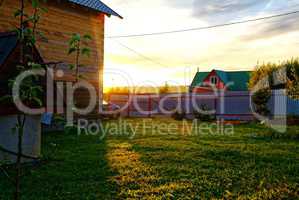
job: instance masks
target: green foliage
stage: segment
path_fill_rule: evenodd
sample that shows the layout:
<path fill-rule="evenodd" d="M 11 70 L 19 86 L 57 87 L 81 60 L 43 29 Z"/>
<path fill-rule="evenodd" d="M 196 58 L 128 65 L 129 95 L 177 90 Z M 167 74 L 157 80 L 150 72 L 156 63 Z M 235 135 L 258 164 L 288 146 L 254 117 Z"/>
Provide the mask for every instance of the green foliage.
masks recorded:
<path fill-rule="evenodd" d="M 70 70 L 74 70 L 75 69 L 75 65 L 74 64 L 70 64 L 68 65 Z"/>
<path fill-rule="evenodd" d="M 279 68 L 279 66 L 275 64 L 271 63 L 267 63 L 257 67 L 251 74 L 251 78 L 249 82 L 249 88 L 252 89 L 258 84 L 258 82 L 262 80 L 262 79 L 266 79 L 266 81 L 271 82 L 270 77 L 271 77 L 273 72 Z M 269 86 L 270 88 L 270 85 Z"/>
<path fill-rule="evenodd" d="M 38 8 L 39 6 L 39 1 L 37 0 L 32 0 L 32 7 L 34 8 Z"/>
<path fill-rule="evenodd" d="M 282 133 L 274 131 L 270 131 L 268 132 L 271 137 L 274 138 L 289 139 L 295 140 L 299 140 L 299 131 L 298 133 L 297 129 L 292 130 L 294 131 L 289 131 L 286 133 Z M 287 129 L 289 129 L 290 130 L 294 128 L 292 127 L 291 127 Z"/>
<path fill-rule="evenodd" d="M 185 119 L 186 115 L 186 112 L 182 109 L 178 109 L 172 114 L 172 118 L 176 120 L 180 121 L 184 119 Z"/>
<path fill-rule="evenodd" d="M 268 102 L 271 97 L 271 91 L 268 89 L 261 89 L 253 94 L 252 100 L 254 104 L 255 108 L 255 112 L 263 116 L 267 116 L 271 113 L 270 112 L 267 105 Z"/>
<path fill-rule="evenodd" d="M 0 103 L 3 104 L 8 104 L 12 102 L 13 100 L 13 99 L 11 95 L 3 95 L 5 96 L 1 96 L 0 99 Z"/>
<path fill-rule="evenodd" d="M 282 65 L 286 68 L 287 78 L 287 88 L 289 96 L 295 99 L 299 99 L 299 59 L 293 59 L 291 60 L 286 62 Z"/>
<path fill-rule="evenodd" d="M 81 53 L 82 55 L 87 56 L 89 57 L 90 55 L 91 50 L 90 49 L 85 47 L 86 48 L 82 48 Z"/>
<path fill-rule="evenodd" d="M 33 47 L 35 46 L 37 39 L 36 37 L 41 33 L 37 29 L 37 24 L 40 19 L 40 14 L 46 10 L 41 7 L 39 0 L 32 0 L 33 13 L 28 15 L 25 11 L 25 0 L 20 0 L 20 8 L 16 10 L 13 14 L 15 18 L 19 19 L 19 26 L 15 28 L 15 32 L 17 36 L 18 40 L 19 54 L 19 64 L 17 64 L 15 74 L 12 75 L 8 81 L 8 85 L 11 89 L 17 79 L 17 77 L 27 70 L 31 70 L 42 69 L 41 63 L 35 63 L 34 57 L 33 53 L 34 53 Z M 15 190 L 14 193 L 14 199 L 19 200 L 21 197 L 21 176 L 22 168 L 21 164 L 23 151 L 23 136 L 25 127 L 26 119 L 26 113 L 24 113 L 20 110 L 17 116 L 17 121 L 15 125 L 12 129 L 12 133 L 17 133 L 17 154 L 15 172 L 15 179 L 13 182 Z M 19 93 L 19 97 L 22 102 L 28 106 L 42 106 L 43 102 L 42 101 L 43 89 L 40 84 L 41 84 L 40 78 L 33 75 L 25 78 L 21 83 L 18 83 L 20 87 Z M 16 96 L 13 96 L 13 94 L 9 94 L 0 100 L 16 100 Z"/>
<path fill-rule="evenodd" d="M 198 119 L 203 122 L 208 122 L 215 121 L 216 119 L 215 114 L 213 114 L 212 115 L 211 110 L 206 104 L 202 104 L 200 107 L 201 111 L 195 111 L 194 114 L 195 118 Z"/>
<path fill-rule="evenodd" d="M 77 33 L 73 34 L 73 35 L 69 41 L 69 48 L 68 53 L 69 55 L 75 53 L 75 52 L 79 54 L 79 55 L 81 54 L 85 56 L 90 56 L 90 51 L 91 51 L 89 47 L 85 46 L 82 45 L 86 43 L 87 43 L 92 39 L 90 35 L 85 34 L 82 38 L 80 34 Z"/>
<path fill-rule="evenodd" d="M 41 6 L 40 0 L 32 0 L 32 6 L 33 10 L 34 10 L 32 14 L 29 14 L 25 13 L 25 9 L 23 12 L 21 8 L 16 10 L 14 13 L 14 17 L 19 19 L 23 18 L 22 25 L 22 27 L 18 27 L 14 30 L 17 34 L 20 41 L 21 40 L 27 46 L 31 47 L 35 45 L 37 38 L 36 40 L 36 36 L 43 37 L 43 33 L 37 30 L 36 27 L 41 17 L 41 14 L 47 12 L 47 9 Z M 47 0 L 43 0 L 44 3 Z"/>
<path fill-rule="evenodd" d="M 83 38 L 87 43 L 87 41 L 91 41 L 92 39 L 91 35 L 87 34 L 85 34 L 84 36 L 83 34 Z"/>
<path fill-rule="evenodd" d="M 33 59 L 33 53 L 32 48 L 35 44 L 37 40 L 36 38 L 37 34 L 43 35 L 42 33 L 36 30 L 36 25 L 40 19 L 41 12 L 45 12 L 45 9 L 41 7 L 39 0 L 32 0 L 32 7 L 34 10 L 33 14 L 28 14 L 24 12 L 26 10 L 18 9 L 14 12 L 14 16 L 19 19 L 23 19 L 21 23 L 21 27 L 16 27 L 15 31 L 17 35 L 19 41 L 21 45 L 22 53 L 20 56 L 20 63 L 16 66 L 17 70 L 15 74 L 8 82 L 9 88 L 12 88 L 15 82 L 15 78 L 22 73 L 27 70 L 34 70 L 43 69 L 40 63 L 35 63 Z M 40 78 L 37 76 L 30 76 L 23 81 L 20 86 L 20 98 L 26 105 L 33 106 L 42 106 L 42 96 L 43 94 L 42 87 L 36 84 L 40 82 Z M 12 102 L 15 97 L 13 97 L 9 94 L 0 98 L 1 103 L 5 103 Z"/>
<path fill-rule="evenodd" d="M 76 69 L 76 78 L 77 80 L 81 78 L 82 77 L 79 73 L 79 67 L 81 67 L 83 66 L 79 64 L 79 60 L 81 55 L 84 56 L 89 57 L 91 53 L 91 49 L 87 46 L 83 46 L 86 44 L 91 40 L 92 40 L 92 37 L 90 35 L 86 34 L 82 36 L 78 33 L 74 33 L 69 41 L 68 55 L 76 54 L 75 55 L 75 64 L 69 64 L 69 68 L 72 70 Z"/>
<path fill-rule="evenodd" d="M 266 139 L 271 139 L 280 140 L 278 139 L 290 140 L 299 141 L 299 130 L 297 124 L 298 126 L 298 120 L 297 122 L 294 126 L 294 124 L 288 124 L 287 131 L 283 133 L 269 128 L 270 129 L 266 129 L 263 131 L 257 132 L 254 136 L 255 138 Z M 289 118 L 288 119 L 289 121 Z"/>
<path fill-rule="evenodd" d="M 271 63 L 264 64 L 258 67 L 252 72 L 250 81 L 249 82 L 249 88 L 252 89 L 256 86 L 258 85 L 259 81 L 260 81 L 264 79 L 269 82 L 267 83 L 263 82 L 261 85 L 262 87 L 269 88 L 271 89 L 276 87 L 277 85 L 276 81 L 282 82 L 286 82 L 284 87 L 287 89 L 288 94 L 290 97 L 298 99 L 299 97 L 299 59 L 297 58 L 298 59 L 293 59 L 283 62 L 279 64 Z"/>

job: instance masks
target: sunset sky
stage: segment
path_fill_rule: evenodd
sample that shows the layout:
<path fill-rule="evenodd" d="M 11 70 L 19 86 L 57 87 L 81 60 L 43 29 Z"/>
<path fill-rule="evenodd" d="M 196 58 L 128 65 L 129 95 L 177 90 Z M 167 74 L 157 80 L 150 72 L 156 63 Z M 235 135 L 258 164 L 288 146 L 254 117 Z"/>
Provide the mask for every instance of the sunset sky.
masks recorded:
<path fill-rule="evenodd" d="M 105 86 L 128 85 L 139 85 L 152 86 L 163 85 L 166 81 L 170 84 L 183 85 L 190 83 L 197 70 L 206 71 L 213 69 L 232 70 L 252 70 L 258 63 L 267 62 L 277 62 L 299 56 L 299 14 L 268 20 L 205 30 L 143 37 L 112 39 L 105 39 Z M 179 0 L 105 0 L 106 3 L 123 16 L 123 20 L 115 17 L 107 18 L 106 23 L 106 36 L 126 35 L 159 32 L 193 28 L 256 18 L 299 10 L 299 0 Z"/>

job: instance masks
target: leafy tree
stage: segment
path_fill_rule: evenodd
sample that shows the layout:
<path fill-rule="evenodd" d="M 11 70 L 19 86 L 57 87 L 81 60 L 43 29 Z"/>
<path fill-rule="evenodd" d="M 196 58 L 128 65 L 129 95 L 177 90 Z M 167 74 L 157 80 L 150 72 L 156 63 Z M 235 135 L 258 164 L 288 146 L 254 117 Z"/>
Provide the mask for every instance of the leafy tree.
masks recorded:
<path fill-rule="evenodd" d="M 249 83 L 249 88 L 253 89 L 261 80 L 265 79 L 265 82 L 266 80 L 269 88 L 270 86 L 270 84 L 268 83 L 272 82 L 271 78 L 270 78 L 273 72 L 278 69 L 278 66 L 275 64 L 271 63 L 267 63 L 257 67 L 251 74 L 251 77 Z M 262 86 L 265 87 L 265 85 Z"/>
<path fill-rule="evenodd" d="M 277 79 L 280 79 L 281 82 L 286 82 L 282 84 L 285 89 L 287 89 L 288 95 L 293 98 L 299 98 L 299 59 L 292 59 L 287 61 L 286 61 L 279 64 L 271 63 L 264 64 L 260 66 L 259 66 L 252 72 L 251 77 L 249 83 L 249 88 L 252 89 L 260 84 L 262 89 L 263 88 L 274 89 L 277 87 Z M 286 73 L 281 73 L 281 72 L 285 72 Z"/>
<path fill-rule="evenodd" d="M 216 120 L 216 116 L 215 113 L 213 113 L 211 108 L 207 105 L 206 104 L 202 104 L 200 107 L 200 110 L 195 110 L 194 112 L 194 116 L 197 120 L 198 119 L 203 122 L 209 122 L 214 121 Z"/>
<path fill-rule="evenodd" d="M 19 75 L 28 70 L 39 69 L 43 69 L 41 63 L 35 63 L 33 57 L 33 49 L 36 43 L 36 39 L 38 35 L 41 36 L 43 35 L 37 30 L 37 25 L 40 19 L 41 13 L 47 11 L 41 5 L 39 0 L 31 0 L 31 5 L 33 9 L 33 13 L 30 14 L 25 12 L 25 0 L 20 0 L 20 7 L 14 13 L 14 17 L 18 19 L 19 23 L 14 32 L 16 33 L 19 45 L 20 54 L 19 61 L 17 66 L 17 70 L 14 75 L 8 82 L 9 88 L 12 88 L 15 83 L 15 80 Z M 17 115 L 17 121 L 12 131 L 17 133 L 17 149 L 16 172 L 15 179 L 13 182 L 15 186 L 14 199 L 19 200 L 21 195 L 20 187 L 21 171 L 21 159 L 23 156 L 23 142 L 24 128 L 26 121 L 27 117 L 26 113 L 19 111 Z M 36 76 L 31 76 L 23 80 L 20 86 L 20 90 L 19 99 L 23 102 L 28 106 L 42 106 L 42 101 L 41 99 L 43 90 L 42 86 L 37 84 L 39 82 L 39 78 Z M 12 104 L 17 98 L 11 94 L 1 97 L 1 101 L 8 101 Z"/>
<path fill-rule="evenodd" d="M 289 96 L 296 99 L 299 99 L 299 59 L 293 59 L 284 63 L 283 62 L 283 66 L 286 70 L 287 78 L 287 83 L 286 85 L 288 93 Z"/>
<path fill-rule="evenodd" d="M 186 112 L 182 109 L 177 109 L 177 111 L 176 109 L 172 115 L 172 118 L 179 121 L 184 120 L 184 119 L 186 116 Z"/>
<path fill-rule="evenodd" d="M 254 93 L 254 94 L 252 98 L 252 102 L 253 101 L 255 107 L 255 111 L 259 114 L 263 116 L 268 116 L 270 114 L 270 110 L 268 108 L 267 104 L 270 99 L 271 95 L 271 91 L 268 89 L 261 89 Z"/>
<path fill-rule="evenodd" d="M 80 65 L 80 55 L 89 57 L 90 55 L 91 49 L 86 46 L 83 45 L 85 44 L 91 40 L 92 40 L 92 37 L 90 35 L 86 34 L 82 36 L 78 33 L 74 33 L 69 41 L 69 45 L 68 54 L 70 55 L 75 54 L 75 64 L 71 64 L 70 63 L 69 68 L 73 70 L 74 68 L 76 71 L 76 80 L 77 82 L 80 78 L 84 78 L 79 74 L 79 68 L 84 66 Z"/>

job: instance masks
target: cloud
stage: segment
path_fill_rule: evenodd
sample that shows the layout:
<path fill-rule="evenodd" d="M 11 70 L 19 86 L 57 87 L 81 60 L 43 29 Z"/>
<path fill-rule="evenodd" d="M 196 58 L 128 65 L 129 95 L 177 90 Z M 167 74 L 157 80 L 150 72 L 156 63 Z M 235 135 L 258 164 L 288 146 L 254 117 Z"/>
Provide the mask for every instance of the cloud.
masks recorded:
<path fill-rule="evenodd" d="M 210 1 L 204 0 L 188 0 L 184 1 L 180 0 L 166 0 L 170 5 L 178 8 L 187 9 L 191 9 L 191 15 L 197 18 L 207 21 L 215 21 L 217 22 L 225 20 L 232 20 L 236 18 L 244 17 L 252 15 L 252 13 L 257 13 L 262 11 L 269 6 L 272 2 L 272 0 L 208 0 Z"/>
<path fill-rule="evenodd" d="M 244 0 L 240 1 L 236 0 L 213 0 L 208 3 L 207 4 L 205 0 L 198 0 L 194 1 L 193 15 L 195 16 L 208 18 L 213 16 L 234 15 L 237 13 L 242 14 L 247 14 L 247 12 L 259 11 L 260 10 L 266 6 L 269 2 L 269 0 Z"/>
<path fill-rule="evenodd" d="M 211 25 L 237 21 L 244 19 L 254 19 L 254 18 L 272 15 L 290 11 L 294 11 L 294 7 L 298 6 L 299 0 L 285 0 L 283 1 L 267 0 L 200 0 L 165 0 L 169 5 L 178 9 L 185 9 L 190 11 L 190 15 L 196 18 L 206 22 Z M 293 15 L 285 17 L 248 24 L 249 29 L 246 33 L 237 38 L 244 42 L 263 39 L 267 39 L 295 31 L 299 29 L 299 15 Z"/>
<path fill-rule="evenodd" d="M 299 31 L 299 24 L 298 15 L 293 15 L 295 16 L 281 18 L 274 21 L 264 21 L 266 22 L 259 24 L 261 25 L 254 25 L 254 28 L 251 28 L 252 32 L 249 33 L 240 37 L 240 40 L 247 42 L 255 40 L 268 39 L 285 34 L 292 32 Z"/>

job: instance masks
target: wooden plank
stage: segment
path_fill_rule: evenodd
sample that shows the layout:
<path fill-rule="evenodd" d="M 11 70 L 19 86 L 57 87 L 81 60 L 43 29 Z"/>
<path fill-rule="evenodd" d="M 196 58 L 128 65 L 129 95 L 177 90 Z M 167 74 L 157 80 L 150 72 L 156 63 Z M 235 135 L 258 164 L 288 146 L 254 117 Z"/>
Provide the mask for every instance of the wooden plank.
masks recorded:
<path fill-rule="evenodd" d="M 103 76 L 104 54 L 104 26 L 105 14 L 91 11 L 78 6 L 71 5 L 64 2 L 51 1 L 43 5 L 48 9 L 47 13 L 42 14 L 41 20 L 37 28 L 46 35 L 47 40 L 38 40 L 37 46 L 39 51 L 45 62 L 62 62 L 66 64 L 73 64 L 76 57 L 67 55 L 68 41 L 73 33 L 88 34 L 92 36 L 93 40 L 87 44 L 91 51 L 91 56 L 88 58 L 80 58 L 80 63 L 88 67 L 80 69 L 80 73 L 93 85 L 102 92 L 103 90 Z M 19 0 L 5 0 L 5 6 L 0 7 L 0 30 L 1 32 L 13 30 L 18 24 L 18 20 L 13 17 L 13 13 L 19 8 Z M 56 80 L 63 81 L 74 81 L 74 71 L 70 71 L 64 67 L 61 69 L 65 72 L 65 76 Z M 29 2 L 26 2 L 26 12 L 32 14 L 32 10 L 30 7 Z M 83 99 L 87 97 L 83 95 L 78 99 Z"/>

